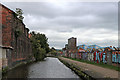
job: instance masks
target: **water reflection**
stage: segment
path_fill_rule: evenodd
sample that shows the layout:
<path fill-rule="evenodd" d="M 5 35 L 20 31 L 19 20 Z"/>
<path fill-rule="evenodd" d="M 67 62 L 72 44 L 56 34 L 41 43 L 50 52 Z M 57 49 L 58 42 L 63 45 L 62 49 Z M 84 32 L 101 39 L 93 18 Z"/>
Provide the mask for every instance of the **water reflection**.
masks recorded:
<path fill-rule="evenodd" d="M 28 65 L 24 65 L 16 68 L 8 72 L 4 77 L 11 78 L 30 78 L 28 79 L 32 78 L 79 78 L 75 73 L 68 68 L 56 58 L 49 57 L 45 59 L 45 61 L 34 63 Z M 75 79 L 71 79 L 73 80 Z"/>

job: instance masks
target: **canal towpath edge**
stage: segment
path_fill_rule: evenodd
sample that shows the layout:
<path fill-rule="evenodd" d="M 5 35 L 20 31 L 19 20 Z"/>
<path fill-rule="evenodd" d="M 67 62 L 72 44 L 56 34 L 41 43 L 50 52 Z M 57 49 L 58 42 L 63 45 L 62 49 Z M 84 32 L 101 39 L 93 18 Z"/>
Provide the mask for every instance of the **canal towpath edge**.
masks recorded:
<path fill-rule="evenodd" d="M 77 61 L 62 57 L 59 57 L 59 59 L 64 61 L 70 64 L 72 64 L 77 67 L 78 67 L 84 72 L 90 76 L 96 79 L 97 78 L 111 78 L 118 79 L 119 78 L 118 74 L 119 76 L 120 72 L 118 71 L 113 70 L 101 67 L 94 65 L 81 62 Z"/>

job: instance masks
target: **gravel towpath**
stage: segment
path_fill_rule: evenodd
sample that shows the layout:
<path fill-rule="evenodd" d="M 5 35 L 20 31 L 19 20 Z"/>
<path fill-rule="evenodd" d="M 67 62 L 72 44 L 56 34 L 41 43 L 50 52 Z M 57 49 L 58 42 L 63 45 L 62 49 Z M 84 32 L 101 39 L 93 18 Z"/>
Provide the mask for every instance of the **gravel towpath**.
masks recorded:
<path fill-rule="evenodd" d="M 110 69 L 101 67 L 94 65 L 81 62 L 73 60 L 66 58 L 61 57 L 59 58 L 71 64 L 72 62 L 72 64 L 77 66 L 78 67 L 83 71 L 89 75 L 95 78 L 118 78 L 119 77 L 120 78 L 119 74 L 120 76 L 120 72 L 115 70 Z"/>

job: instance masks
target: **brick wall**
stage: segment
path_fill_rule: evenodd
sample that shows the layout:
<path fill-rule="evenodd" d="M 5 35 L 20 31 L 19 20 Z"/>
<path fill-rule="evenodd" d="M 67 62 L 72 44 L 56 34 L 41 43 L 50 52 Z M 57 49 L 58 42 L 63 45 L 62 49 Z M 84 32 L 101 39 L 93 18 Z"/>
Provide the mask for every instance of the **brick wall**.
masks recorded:
<path fill-rule="evenodd" d="M 3 11 L 0 11 L 2 14 L 2 44 L 5 46 L 10 46 L 11 44 L 11 26 L 12 28 L 11 24 L 11 20 L 12 14 L 11 13 L 13 12 L 8 9 L 4 7 L 3 6 L 1 10 Z"/>
<path fill-rule="evenodd" d="M 30 59 L 29 58 L 32 54 L 32 49 L 31 45 L 30 40 L 28 37 L 28 35 L 29 29 L 25 27 L 24 23 L 16 17 L 15 13 L 14 12 L 3 5 L 0 4 L 1 7 L 2 5 L 2 12 L 0 9 L 1 14 L 2 13 L 1 17 L 2 15 L 2 22 L 0 24 L 2 24 L 2 45 L 4 46 L 8 46 L 13 48 L 9 50 L 11 51 L 7 51 L 6 56 L 7 54 L 8 63 L 9 65 L 8 66 L 13 64 L 14 63 L 21 61 L 25 61 Z M 19 32 L 19 36 L 16 37 L 16 31 Z"/>

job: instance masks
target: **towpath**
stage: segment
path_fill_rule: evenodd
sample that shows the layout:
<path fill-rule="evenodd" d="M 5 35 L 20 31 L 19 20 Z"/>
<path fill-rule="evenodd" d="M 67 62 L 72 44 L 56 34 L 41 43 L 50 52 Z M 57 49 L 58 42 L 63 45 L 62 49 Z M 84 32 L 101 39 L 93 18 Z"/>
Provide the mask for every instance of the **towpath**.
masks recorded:
<path fill-rule="evenodd" d="M 101 67 L 94 65 L 81 62 L 73 60 L 66 58 L 62 57 L 58 57 L 61 59 L 65 61 L 78 67 L 84 72 L 88 74 L 88 75 L 93 77 L 94 78 L 118 78 L 119 77 L 120 78 L 119 74 L 120 76 L 120 72 L 115 70 L 110 69 Z"/>

